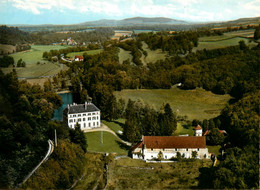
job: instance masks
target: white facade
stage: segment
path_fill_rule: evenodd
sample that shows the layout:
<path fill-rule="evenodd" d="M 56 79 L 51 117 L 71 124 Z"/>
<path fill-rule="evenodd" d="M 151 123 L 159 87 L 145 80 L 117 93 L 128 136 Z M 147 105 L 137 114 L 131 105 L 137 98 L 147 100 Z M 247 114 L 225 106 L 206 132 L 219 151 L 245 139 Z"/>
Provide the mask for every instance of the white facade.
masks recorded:
<path fill-rule="evenodd" d="M 160 151 L 161 151 L 163 155 L 163 159 L 167 159 L 176 158 L 177 156 L 177 152 L 178 152 L 185 158 L 192 158 L 192 152 L 195 151 L 197 152 L 197 158 L 202 159 L 206 158 L 210 158 L 210 156 L 207 148 L 190 148 L 180 149 L 176 148 L 172 149 L 141 149 L 140 147 L 139 151 L 137 148 L 133 153 L 132 155 L 133 159 L 141 159 L 148 160 L 158 158 L 158 155 Z"/>
<path fill-rule="evenodd" d="M 101 125 L 101 119 L 100 110 L 98 110 L 98 108 L 95 107 L 95 105 L 91 103 L 85 103 L 87 104 L 76 105 L 78 104 L 70 105 L 68 107 L 68 125 L 69 127 L 74 129 L 76 124 L 78 124 L 82 130 L 90 129 L 100 127 Z M 92 109 L 89 110 L 88 111 L 87 107 L 91 107 Z M 77 110 L 79 110 L 78 114 L 77 111 Z M 84 108 L 82 111 L 82 107 Z M 97 109 L 93 109 L 94 108 L 96 108 Z"/>
<path fill-rule="evenodd" d="M 210 158 L 210 153 L 209 155 L 208 150 L 206 147 L 205 141 L 205 137 L 175 137 L 171 136 L 165 137 L 149 137 L 145 136 L 147 137 L 143 137 L 141 142 L 136 145 L 132 148 L 132 158 L 135 159 L 145 159 L 143 160 L 157 159 L 160 152 L 162 153 L 162 158 L 165 159 L 169 159 L 176 158 L 178 152 L 185 158 L 192 158 L 192 152 L 196 151 L 197 153 L 197 158 L 199 159 Z M 157 148 L 160 147 L 164 147 L 166 146 L 169 148 Z M 158 147 L 156 148 L 151 148 L 153 147 Z M 148 146 L 149 148 L 146 147 Z"/>

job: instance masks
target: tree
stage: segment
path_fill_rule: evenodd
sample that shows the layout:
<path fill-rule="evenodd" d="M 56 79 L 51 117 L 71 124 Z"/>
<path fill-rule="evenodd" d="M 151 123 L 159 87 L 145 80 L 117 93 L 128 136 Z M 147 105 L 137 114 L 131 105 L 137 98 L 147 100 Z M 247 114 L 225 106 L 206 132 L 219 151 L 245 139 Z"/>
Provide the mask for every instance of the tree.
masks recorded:
<path fill-rule="evenodd" d="M 76 143 L 74 144 L 79 144 L 83 151 L 86 152 L 87 150 L 87 143 L 86 138 L 83 131 L 81 130 L 79 125 L 77 124 L 76 123 L 75 129 L 70 129 L 70 136 L 71 142 Z"/>
<path fill-rule="evenodd" d="M 160 151 L 157 156 L 158 160 L 162 160 L 163 158 L 163 153 Z"/>
<path fill-rule="evenodd" d="M 244 40 L 240 40 L 242 41 L 239 41 L 239 46 L 241 50 L 245 50 L 248 49 L 248 46 L 246 45 Z"/>
<path fill-rule="evenodd" d="M 177 127 L 177 123 L 175 115 L 173 113 L 171 108 L 169 104 L 167 103 L 164 108 L 164 113 L 162 117 L 161 124 L 162 125 L 164 125 L 164 132 L 162 132 L 164 136 L 165 135 L 170 136 L 175 131 Z"/>
<path fill-rule="evenodd" d="M 225 138 L 225 136 L 224 135 L 220 133 L 218 128 L 213 128 L 213 130 L 212 128 L 207 136 L 207 143 L 211 145 L 219 145 L 223 143 Z"/>
<path fill-rule="evenodd" d="M 197 151 L 192 151 L 192 158 L 197 158 L 198 154 Z"/>
<path fill-rule="evenodd" d="M 254 34 L 254 39 L 257 40 L 260 38 L 260 26 L 259 26 L 257 27 L 256 28 Z"/>

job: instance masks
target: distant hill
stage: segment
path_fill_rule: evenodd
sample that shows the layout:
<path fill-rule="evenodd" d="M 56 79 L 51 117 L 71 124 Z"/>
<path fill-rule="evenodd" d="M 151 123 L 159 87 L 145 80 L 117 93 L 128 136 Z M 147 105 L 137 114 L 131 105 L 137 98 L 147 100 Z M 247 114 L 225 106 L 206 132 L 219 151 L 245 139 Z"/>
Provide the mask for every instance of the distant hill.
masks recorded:
<path fill-rule="evenodd" d="M 119 26 L 129 26 L 152 25 L 163 25 L 167 24 L 172 25 L 186 24 L 190 24 L 190 23 L 186 21 L 173 19 L 164 17 L 135 17 L 131 18 L 127 18 L 122 20 L 110 20 L 104 19 L 96 21 L 85 22 L 80 24 L 80 25 L 93 26 L 112 26 L 110 27 Z"/>

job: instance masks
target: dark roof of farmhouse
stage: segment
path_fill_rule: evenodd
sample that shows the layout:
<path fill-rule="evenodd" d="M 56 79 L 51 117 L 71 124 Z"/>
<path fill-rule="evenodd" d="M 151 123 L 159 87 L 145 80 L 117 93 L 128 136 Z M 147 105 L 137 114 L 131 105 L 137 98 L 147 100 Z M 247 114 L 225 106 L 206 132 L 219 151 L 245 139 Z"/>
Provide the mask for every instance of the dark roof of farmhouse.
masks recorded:
<path fill-rule="evenodd" d="M 147 149 L 148 148 L 156 148 L 154 149 L 169 148 L 206 148 L 206 141 L 204 136 L 159 136 L 143 136 L 141 144 L 140 142 L 131 149 L 133 150 L 137 148 L 142 148 L 143 145 L 145 145 Z"/>
<path fill-rule="evenodd" d="M 100 111 L 93 103 L 88 103 L 86 104 L 82 104 L 70 105 L 68 109 L 68 114 L 81 113 L 91 112 Z"/>

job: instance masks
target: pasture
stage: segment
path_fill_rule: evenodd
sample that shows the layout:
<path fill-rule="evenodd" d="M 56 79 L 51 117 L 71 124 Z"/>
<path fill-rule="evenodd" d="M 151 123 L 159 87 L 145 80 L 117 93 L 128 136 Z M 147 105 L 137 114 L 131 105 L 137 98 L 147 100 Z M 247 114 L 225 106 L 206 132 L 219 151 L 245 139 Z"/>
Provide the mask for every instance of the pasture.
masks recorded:
<path fill-rule="evenodd" d="M 89 55 L 93 55 L 101 53 L 103 50 L 99 49 L 95 50 L 93 50 L 78 52 L 72 52 L 67 54 L 67 57 L 72 57 L 81 55 L 85 54 L 85 53 Z"/>
<path fill-rule="evenodd" d="M 119 131 L 123 131 L 123 127 L 125 123 L 125 119 L 119 118 L 121 119 L 119 119 L 112 121 L 108 121 L 102 120 L 102 123 L 106 125 L 112 130 L 119 135 L 122 135 L 117 132 Z"/>
<path fill-rule="evenodd" d="M 197 119 L 201 120 L 205 119 L 209 119 L 218 116 L 222 110 L 231 98 L 229 95 L 217 95 L 203 89 L 199 88 L 192 90 L 182 90 L 176 87 L 172 87 L 171 89 L 143 89 L 131 90 L 129 89 L 120 91 L 113 92 L 118 99 L 121 98 L 127 101 L 130 99 L 135 101 L 140 100 L 149 105 L 159 111 L 161 107 L 167 103 L 169 103 L 173 111 L 178 115 L 187 116 L 189 120 Z"/>
<path fill-rule="evenodd" d="M 112 153 L 119 153 L 117 154 L 127 155 L 129 147 L 122 143 L 120 139 L 117 138 L 117 137 L 110 133 L 105 131 L 103 131 L 103 143 L 101 143 L 101 131 L 97 131 L 99 132 L 91 132 L 85 133 L 85 135 L 87 139 L 88 148 L 86 149 L 91 152 L 107 153 L 105 152 Z"/>
<path fill-rule="evenodd" d="M 123 159 L 116 160 L 109 165 L 108 184 L 106 189 L 189 189 L 198 188 L 198 178 L 200 173 L 199 169 L 203 167 L 209 167 L 213 163 L 209 160 L 205 160 L 183 161 L 171 163 L 147 163 L 141 160 L 137 160 L 128 158 L 121 158 Z"/>
<path fill-rule="evenodd" d="M 119 63 L 122 64 L 123 62 L 124 61 L 128 59 L 129 59 L 129 60 L 131 64 L 132 60 L 133 56 L 132 56 L 130 51 L 127 51 L 121 48 L 119 48 L 119 55 L 118 53 L 119 59 Z"/>
<path fill-rule="evenodd" d="M 44 51 L 48 51 L 56 49 L 56 50 L 64 48 L 68 47 L 67 46 L 63 46 L 45 45 L 33 45 L 31 46 L 31 50 L 15 53 L 10 55 L 14 58 L 15 63 L 15 65 L 20 58 L 26 63 L 26 67 L 25 68 L 21 67 L 16 67 L 17 74 L 19 78 L 28 78 L 32 77 L 33 78 L 37 78 L 43 76 L 48 76 L 57 74 L 61 69 L 67 69 L 67 65 L 63 65 L 63 68 L 61 68 L 61 65 L 57 63 L 53 63 L 43 59 L 42 55 Z M 13 67 L 8 67 L 10 68 L 2 68 L 3 72 L 7 73 L 12 71 Z M 39 62 L 38 64 L 36 63 Z"/>

